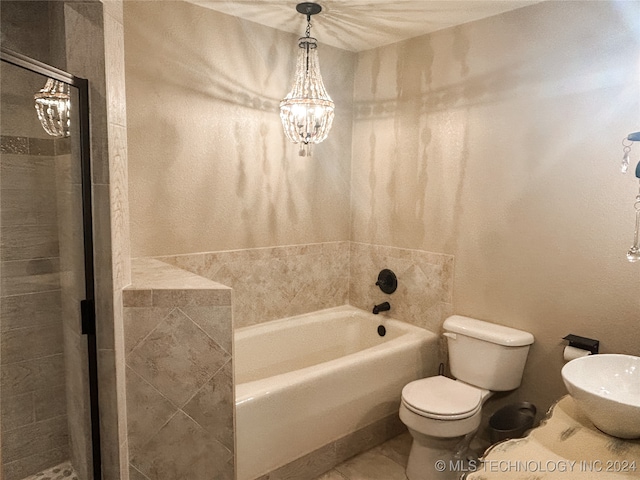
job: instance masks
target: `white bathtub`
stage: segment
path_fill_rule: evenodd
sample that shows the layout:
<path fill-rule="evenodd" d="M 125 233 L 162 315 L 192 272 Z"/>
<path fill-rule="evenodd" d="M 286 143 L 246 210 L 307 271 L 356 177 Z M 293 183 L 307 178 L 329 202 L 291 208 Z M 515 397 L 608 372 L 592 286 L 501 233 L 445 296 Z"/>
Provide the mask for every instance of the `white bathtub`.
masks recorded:
<path fill-rule="evenodd" d="M 402 387 L 408 382 L 437 372 L 437 336 L 429 331 L 380 315 L 374 315 L 350 306 L 342 306 L 312 313 L 238 329 L 234 335 L 234 352 L 236 395 L 237 480 L 252 480 L 361 428 L 398 411 Z M 386 327 L 386 336 L 378 336 L 377 328 L 381 323 Z"/>

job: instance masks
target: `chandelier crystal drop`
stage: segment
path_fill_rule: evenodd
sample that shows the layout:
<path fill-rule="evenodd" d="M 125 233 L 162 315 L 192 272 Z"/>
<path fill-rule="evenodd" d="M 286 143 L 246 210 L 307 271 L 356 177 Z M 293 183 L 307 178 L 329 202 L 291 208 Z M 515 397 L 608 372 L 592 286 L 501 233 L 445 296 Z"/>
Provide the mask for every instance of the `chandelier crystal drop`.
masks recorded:
<path fill-rule="evenodd" d="M 38 117 L 43 128 L 47 134 L 58 138 L 69 137 L 70 133 L 70 104 L 69 85 L 63 82 L 49 78 L 46 83 L 43 89 L 34 95 L 35 105 Z"/>
<path fill-rule="evenodd" d="M 334 117 L 334 103 L 326 91 L 321 76 L 317 51 L 317 40 L 310 36 L 310 16 L 320 11 L 321 7 L 315 3 L 298 4 L 297 11 L 307 15 L 307 25 L 306 36 L 299 39 L 299 46 L 295 77 L 292 89 L 280 103 L 280 114 L 285 134 L 290 141 L 300 145 L 299 156 L 311 156 L 311 145 L 319 143 L 326 139 L 331 128 Z"/>

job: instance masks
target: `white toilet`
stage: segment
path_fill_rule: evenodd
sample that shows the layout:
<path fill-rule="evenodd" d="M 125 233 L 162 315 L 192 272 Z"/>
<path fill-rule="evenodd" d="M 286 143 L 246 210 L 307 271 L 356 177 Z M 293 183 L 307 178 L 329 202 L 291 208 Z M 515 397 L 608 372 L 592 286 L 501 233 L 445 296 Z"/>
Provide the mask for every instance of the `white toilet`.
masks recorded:
<path fill-rule="evenodd" d="M 535 341 L 533 335 L 527 332 L 466 317 L 455 315 L 446 319 L 443 326 L 447 340 L 451 373 L 456 380 L 441 375 L 413 381 L 403 388 L 399 414 L 402 421 L 408 428 L 413 438 L 406 474 L 410 480 L 454 479 L 460 478 L 461 457 L 480 424 L 482 404 L 495 391 L 506 391 L 516 389 L 520 384 L 530 345 Z"/>

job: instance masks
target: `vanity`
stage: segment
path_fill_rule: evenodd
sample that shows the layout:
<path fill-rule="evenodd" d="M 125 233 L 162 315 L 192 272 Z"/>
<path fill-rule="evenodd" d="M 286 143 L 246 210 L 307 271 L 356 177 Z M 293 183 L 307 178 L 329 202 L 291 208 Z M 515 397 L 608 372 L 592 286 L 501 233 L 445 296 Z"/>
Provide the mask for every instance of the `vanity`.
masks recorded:
<path fill-rule="evenodd" d="M 607 435 L 596 428 L 570 395 L 566 395 L 552 406 L 545 420 L 524 438 L 508 440 L 490 447 L 472 471 L 463 474 L 461 478 L 468 480 L 547 480 L 551 479 L 572 480 L 627 480 L 640 478 L 640 439 L 626 440 Z M 640 422 L 640 418 L 628 418 L 628 422 Z"/>

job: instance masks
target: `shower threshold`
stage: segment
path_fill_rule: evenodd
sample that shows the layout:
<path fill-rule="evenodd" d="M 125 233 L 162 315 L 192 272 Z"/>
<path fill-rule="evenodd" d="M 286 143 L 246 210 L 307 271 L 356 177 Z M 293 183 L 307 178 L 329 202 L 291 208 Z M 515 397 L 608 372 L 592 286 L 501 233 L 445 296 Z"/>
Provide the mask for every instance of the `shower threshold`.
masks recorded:
<path fill-rule="evenodd" d="M 43 471 L 25 478 L 22 480 L 79 480 L 78 476 L 70 462 L 66 461 L 56 466 L 47 469 Z"/>

